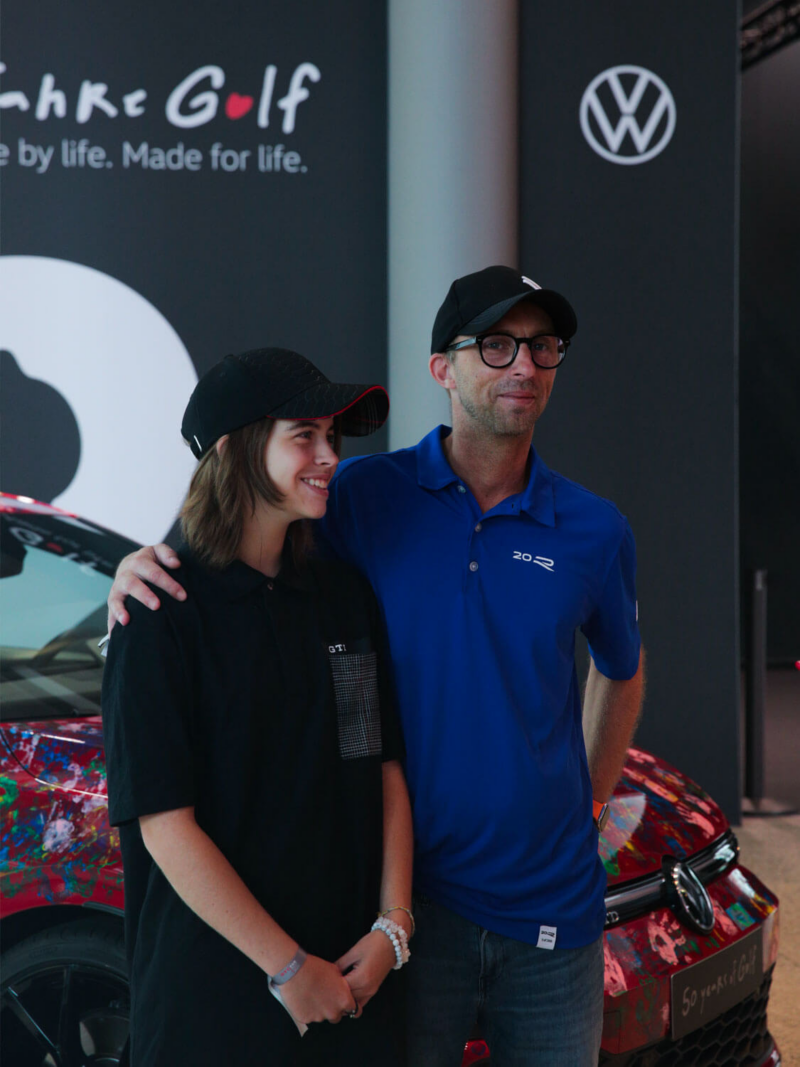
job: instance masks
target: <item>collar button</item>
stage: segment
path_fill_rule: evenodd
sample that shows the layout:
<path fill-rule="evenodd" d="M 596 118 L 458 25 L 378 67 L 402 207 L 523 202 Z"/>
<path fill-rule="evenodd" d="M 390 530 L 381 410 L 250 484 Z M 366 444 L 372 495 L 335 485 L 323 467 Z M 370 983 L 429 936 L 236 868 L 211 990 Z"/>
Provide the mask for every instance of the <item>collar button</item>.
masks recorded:
<path fill-rule="evenodd" d="M 458 487 L 458 492 L 462 494 L 466 493 L 466 489 L 463 485 L 459 484 Z"/>

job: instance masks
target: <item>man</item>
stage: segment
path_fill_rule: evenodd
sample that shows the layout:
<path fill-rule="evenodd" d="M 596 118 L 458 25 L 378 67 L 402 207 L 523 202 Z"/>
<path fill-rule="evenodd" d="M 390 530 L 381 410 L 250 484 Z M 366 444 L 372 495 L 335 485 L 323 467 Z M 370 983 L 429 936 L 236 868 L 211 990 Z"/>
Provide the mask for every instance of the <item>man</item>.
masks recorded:
<path fill-rule="evenodd" d="M 499 1067 L 596 1065 L 602 1025 L 604 880 L 595 824 L 619 776 L 641 706 L 643 677 L 634 588 L 635 552 L 629 525 L 614 506 L 548 469 L 530 445 L 535 425 L 547 404 L 558 368 L 578 323 L 565 297 L 540 287 L 511 268 L 497 266 L 456 280 L 434 321 L 429 371 L 452 400 L 452 429 L 437 427 L 414 448 L 346 461 L 331 485 L 324 534 L 334 552 L 360 566 L 376 591 L 386 621 L 395 691 L 406 740 L 406 772 L 414 812 L 416 921 L 409 978 L 409 1062 L 415 1067 L 456 1067 L 472 1027 L 477 1021 Z M 155 608 L 159 601 L 138 579 L 146 578 L 175 596 L 179 589 L 145 549 L 124 561 L 109 601 L 112 618 L 127 621 L 121 598 L 128 592 Z M 582 713 L 573 652 L 577 627 L 588 637 L 592 658 Z M 158 545 L 157 559 L 174 567 L 174 553 Z"/>

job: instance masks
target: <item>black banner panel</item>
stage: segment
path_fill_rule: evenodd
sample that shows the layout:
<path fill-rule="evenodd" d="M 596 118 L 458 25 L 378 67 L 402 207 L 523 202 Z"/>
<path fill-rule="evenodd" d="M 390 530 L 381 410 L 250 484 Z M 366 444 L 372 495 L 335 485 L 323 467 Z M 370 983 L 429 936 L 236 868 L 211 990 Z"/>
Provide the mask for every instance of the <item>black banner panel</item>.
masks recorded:
<path fill-rule="evenodd" d="M 754 570 L 767 570 L 768 652 L 770 663 L 788 667 L 800 659 L 800 410 L 800 108 L 800 39 L 748 67 L 742 78 L 741 272 L 740 276 L 741 324 L 740 399 L 741 453 L 741 558 L 744 589 L 749 591 Z"/>
<path fill-rule="evenodd" d="M 227 5 L 181 1 L 130 5 L 11 0 L 4 5 L 0 84 L 0 187 L 3 219 L 0 264 L 0 344 L 3 380 L 3 489 L 60 504 L 143 541 L 160 538 L 170 528 L 194 463 L 179 434 L 181 414 L 197 376 L 225 354 L 271 343 L 297 349 L 341 381 L 386 381 L 386 18 L 384 5 L 365 0 L 254 2 Z M 375 435 L 362 450 L 383 446 L 383 435 Z"/>
<path fill-rule="evenodd" d="M 549 465 L 616 503 L 629 518 L 637 538 L 640 623 L 649 659 L 649 688 L 637 743 L 672 761 L 704 785 L 732 817 L 739 815 L 738 734 L 736 326 L 735 321 L 738 9 L 726 0 L 656 2 L 637 0 L 544 0 L 521 5 L 521 267 L 537 283 L 564 291 L 576 308 L 580 326 L 537 434 L 537 444 Z"/>

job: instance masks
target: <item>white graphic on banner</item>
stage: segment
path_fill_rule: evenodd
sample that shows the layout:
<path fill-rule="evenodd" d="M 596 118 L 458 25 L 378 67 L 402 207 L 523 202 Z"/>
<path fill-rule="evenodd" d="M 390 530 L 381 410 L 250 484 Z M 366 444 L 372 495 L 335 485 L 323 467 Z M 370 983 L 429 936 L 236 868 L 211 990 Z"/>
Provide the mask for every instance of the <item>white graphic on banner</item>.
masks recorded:
<path fill-rule="evenodd" d="M 7 66 L 0 61 L 0 75 L 4 75 L 0 108 L 30 112 L 23 136 L 15 137 L 11 143 L 0 142 L 0 167 L 15 165 L 38 177 L 64 168 L 89 172 L 114 168 L 193 173 L 209 170 L 221 174 L 249 171 L 265 175 L 303 175 L 310 169 L 299 152 L 287 144 L 256 141 L 247 148 L 229 146 L 223 140 L 153 144 L 141 122 L 127 124 L 125 119 L 137 119 L 160 106 L 170 125 L 195 134 L 214 121 L 214 137 L 224 137 L 226 124 L 254 124 L 259 131 L 272 127 L 277 138 L 276 120 L 280 115 L 280 132 L 288 138 L 295 138 L 298 124 L 298 108 L 312 96 L 308 86 L 318 83 L 323 75 L 315 64 L 306 60 L 281 76 L 276 63 L 265 66 L 258 97 L 245 92 L 223 90 L 229 80 L 224 68 L 213 64 L 202 65 L 181 79 L 163 100 L 150 100 L 147 89 L 111 89 L 107 83 L 84 79 L 77 91 L 60 88 L 55 74 L 47 71 L 36 84 L 26 84 L 25 89 L 6 89 Z M 51 140 L 61 121 L 73 118 L 81 126 L 96 116 L 104 118 L 102 143 L 95 143 L 92 137 L 65 136 Z M 107 121 L 115 119 L 119 132 L 137 131 L 138 137 L 119 143 Z M 285 85 L 286 93 L 274 101 L 277 86 Z"/>
<path fill-rule="evenodd" d="M 223 101 L 219 92 L 226 85 L 226 71 L 218 65 L 208 64 L 197 68 L 182 79 L 169 94 L 164 105 L 165 118 L 174 126 L 184 129 L 196 128 L 212 121 L 217 115 L 221 102 L 227 120 L 238 121 L 253 109 L 255 104 L 254 96 L 232 90 Z M 148 91 L 143 88 L 114 92 L 107 83 L 84 79 L 74 97 L 74 118 L 77 123 L 85 124 L 97 113 L 113 119 L 120 115 L 120 106 L 125 117 L 136 118 L 146 113 L 148 105 Z M 20 88 L 0 92 L 0 109 L 16 109 L 29 112 L 35 92 L 36 105 L 34 113 L 36 120 L 44 121 L 52 117 L 65 120 L 71 110 L 73 101 L 67 96 L 67 89 L 57 87 L 57 76 L 51 72 L 44 72 L 36 92 L 34 86 L 26 86 L 28 93 Z M 298 106 L 311 96 L 305 82 L 318 83 L 322 76 L 316 64 L 306 61 L 298 64 L 291 73 L 286 94 L 277 101 L 277 107 L 283 112 L 282 133 L 291 134 L 295 131 Z M 258 105 L 255 113 L 258 127 L 264 129 L 270 126 L 270 113 L 278 68 L 275 64 L 268 64 L 265 68 Z M 6 74 L 8 69 L 5 63 L 0 62 L 0 75 Z"/>
<path fill-rule="evenodd" d="M 80 461 L 73 481 L 52 503 L 148 544 L 161 539 L 171 527 L 196 462 L 180 436 L 181 417 L 197 376 L 187 350 L 171 325 L 145 298 L 121 282 L 92 268 L 61 260 L 29 256 L 1 256 L 0 261 L 0 348 L 11 352 L 26 378 L 48 382 L 67 401 L 77 419 L 81 441 Z M 33 425 L 30 440 L 5 443 L 5 447 L 47 448 L 46 434 Z"/>
<path fill-rule="evenodd" d="M 676 122 L 676 106 L 671 91 L 662 79 L 647 69 L 633 65 L 619 65 L 604 71 L 592 80 L 583 95 L 580 106 L 580 124 L 584 137 L 595 152 L 611 162 L 623 165 L 641 164 L 653 158 L 666 148 L 674 133 Z M 634 154 L 621 152 L 626 135 L 630 136 L 634 149 Z M 629 94 L 623 87 L 622 78 L 626 75 L 634 77 Z M 659 128 L 662 132 L 654 145 L 653 140 Z M 604 103 L 600 93 L 607 86 Z M 652 85 L 655 93 L 646 93 Z"/>

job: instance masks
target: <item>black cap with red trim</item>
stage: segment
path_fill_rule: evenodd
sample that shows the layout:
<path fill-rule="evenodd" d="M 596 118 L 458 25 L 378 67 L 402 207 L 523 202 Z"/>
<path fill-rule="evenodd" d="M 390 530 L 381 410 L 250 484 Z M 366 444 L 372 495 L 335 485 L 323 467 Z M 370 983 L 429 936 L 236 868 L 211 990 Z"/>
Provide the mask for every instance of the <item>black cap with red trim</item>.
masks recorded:
<path fill-rule="evenodd" d="M 223 435 L 264 417 L 287 419 L 318 419 L 339 416 L 341 420 L 341 433 L 347 436 L 365 436 L 377 430 L 385 423 L 389 408 L 388 394 L 381 385 L 334 384 L 306 358 L 294 351 L 278 348 L 263 348 L 236 355 L 228 355 L 201 377 L 191 396 L 183 417 L 181 433 L 198 459 Z"/>

